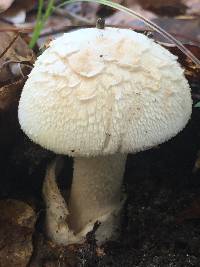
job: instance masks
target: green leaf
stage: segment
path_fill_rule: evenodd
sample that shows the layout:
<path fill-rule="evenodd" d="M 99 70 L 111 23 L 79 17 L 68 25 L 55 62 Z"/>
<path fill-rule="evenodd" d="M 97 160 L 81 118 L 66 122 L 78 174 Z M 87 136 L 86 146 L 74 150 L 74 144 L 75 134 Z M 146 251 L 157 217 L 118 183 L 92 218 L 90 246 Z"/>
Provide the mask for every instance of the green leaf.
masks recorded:
<path fill-rule="evenodd" d="M 36 23 L 32 36 L 31 40 L 29 44 L 29 47 L 32 48 L 34 47 L 38 39 L 43 28 L 45 23 L 51 14 L 52 14 L 54 6 L 54 0 L 48 0 L 47 6 L 44 15 L 42 14 L 42 10 L 44 6 L 44 0 L 39 0 L 37 16 Z"/>
<path fill-rule="evenodd" d="M 198 102 L 193 106 L 196 108 L 200 108 L 200 101 Z"/>

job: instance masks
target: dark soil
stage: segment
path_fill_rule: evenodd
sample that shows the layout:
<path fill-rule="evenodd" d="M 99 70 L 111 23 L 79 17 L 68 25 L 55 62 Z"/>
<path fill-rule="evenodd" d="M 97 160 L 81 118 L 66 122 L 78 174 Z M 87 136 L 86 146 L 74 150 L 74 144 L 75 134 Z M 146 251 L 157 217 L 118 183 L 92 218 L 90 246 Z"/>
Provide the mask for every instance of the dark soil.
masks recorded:
<path fill-rule="evenodd" d="M 122 225 L 119 239 L 115 242 L 106 243 L 101 249 L 96 247 L 92 233 L 87 243 L 78 248 L 69 248 L 50 249 L 45 238 L 43 229 L 44 207 L 41 197 L 41 188 L 47 162 L 48 163 L 55 155 L 34 145 L 18 130 L 10 145 L 0 153 L 1 162 L 0 199 L 11 198 L 22 200 L 32 205 L 36 209 L 38 216 L 33 242 L 35 250 L 31 266 L 49 266 L 62 267 L 66 266 L 89 267 L 106 267 L 110 266 L 119 267 L 175 267 L 200 266 L 200 170 L 194 168 L 200 146 L 200 109 L 194 109 L 192 117 L 186 128 L 172 140 L 153 149 L 128 157 L 124 182 L 124 187 L 127 194 L 127 198 L 122 219 Z M 61 189 L 65 187 L 72 174 L 72 161 L 66 157 L 66 167 L 59 181 Z M 74 256 L 73 263 L 70 259 L 70 254 Z M 61 256 L 66 249 L 65 256 Z"/>

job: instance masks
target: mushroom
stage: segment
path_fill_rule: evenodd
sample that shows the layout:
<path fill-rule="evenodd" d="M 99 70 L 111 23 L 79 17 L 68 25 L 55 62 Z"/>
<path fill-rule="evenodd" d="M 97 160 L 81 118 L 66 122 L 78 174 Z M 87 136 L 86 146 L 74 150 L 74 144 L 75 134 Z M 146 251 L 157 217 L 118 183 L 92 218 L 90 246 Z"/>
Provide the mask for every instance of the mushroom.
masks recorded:
<path fill-rule="evenodd" d="M 96 221 L 101 223 L 96 233 L 97 241 L 104 242 L 114 236 L 118 227 L 121 210 L 125 199 L 122 193 L 122 182 L 128 153 L 134 153 L 151 148 L 166 141 L 174 136 L 184 128 L 190 117 L 192 104 L 190 88 L 184 76 L 184 71 L 177 61 L 177 57 L 144 35 L 130 30 L 107 27 L 103 29 L 93 28 L 86 28 L 67 33 L 51 42 L 50 46 L 37 60 L 23 89 L 19 105 L 19 120 L 22 130 L 36 143 L 56 153 L 71 156 L 74 160 L 74 170 L 69 199 L 64 202 L 56 183 L 55 162 L 48 167 L 43 190 L 45 200 L 47 207 L 47 230 L 50 237 L 58 243 L 66 244 L 83 242 L 87 232 L 91 231 Z"/>

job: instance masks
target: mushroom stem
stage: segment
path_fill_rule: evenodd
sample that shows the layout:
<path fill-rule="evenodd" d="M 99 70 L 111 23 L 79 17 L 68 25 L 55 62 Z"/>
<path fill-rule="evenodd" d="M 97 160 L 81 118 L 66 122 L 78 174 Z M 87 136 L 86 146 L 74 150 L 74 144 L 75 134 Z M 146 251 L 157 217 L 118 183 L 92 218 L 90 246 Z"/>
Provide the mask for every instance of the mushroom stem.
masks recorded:
<path fill-rule="evenodd" d="M 92 230 L 95 222 L 99 221 L 101 224 L 96 233 L 97 240 L 101 242 L 112 237 L 118 225 L 119 214 L 123 203 L 123 197 L 121 191 L 122 181 L 125 168 L 126 159 L 127 155 L 123 154 L 113 154 L 115 155 L 93 157 L 93 158 L 78 157 L 74 158 L 74 172 L 69 202 L 69 227 L 76 233 L 86 233 Z"/>
<path fill-rule="evenodd" d="M 43 185 L 43 196 L 46 206 L 46 230 L 50 239 L 59 244 L 67 245 L 73 243 L 83 243 L 87 233 L 92 230 L 96 222 L 100 222 L 100 225 L 96 232 L 96 238 L 99 243 L 103 242 L 114 237 L 117 231 L 119 225 L 120 213 L 124 198 L 122 195 L 121 190 L 122 181 L 126 162 L 126 155 L 120 154 L 114 154 L 116 155 L 88 158 L 78 157 L 74 159 L 74 175 L 70 195 L 69 204 L 67 205 L 59 190 L 56 181 L 56 175 L 60 161 L 57 159 L 48 165 Z"/>

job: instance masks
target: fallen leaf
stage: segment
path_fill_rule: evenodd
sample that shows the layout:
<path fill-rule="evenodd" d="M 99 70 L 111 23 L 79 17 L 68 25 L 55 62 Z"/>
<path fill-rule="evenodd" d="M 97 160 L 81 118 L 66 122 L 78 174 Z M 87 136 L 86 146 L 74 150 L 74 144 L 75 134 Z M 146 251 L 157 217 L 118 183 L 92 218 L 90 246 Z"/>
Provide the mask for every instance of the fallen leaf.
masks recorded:
<path fill-rule="evenodd" d="M 92 21 L 97 19 L 97 15 L 96 15 L 99 9 L 99 4 L 90 2 L 86 3 L 88 2 L 83 2 L 82 4 L 81 15 L 86 18 L 90 20 L 92 20 Z"/>
<path fill-rule="evenodd" d="M 187 8 L 183 2 L 182 0 L 164 0 L 166 1 L 160 0 L 137 0 L 140 5 L 145 9 L 152 11 L 161 16 L 176 16 L 181 14 L 185 14 Z"/>
<path fill-rule="evenodd" d="M 32 238 L 33 233 L 36 220 L 36 215 L 34 211 L 30 206 L 25 203 L 21 201 L 10 199 L 5 200 L 0 200 L 0 211 L 1 215 L 0 220 L 0 267 L 26 267 L 29 261 L 33 251 Z"/>
<path fill-rule="evenodd" d="M 183 0 L 183 2 L 187 7 L 186 13 L 189 14 L 196 15 L 200 15 L 200 1 L 198 0 Z"/>
<path fill-rule="evenodd" d="M 14 0 L 16 1 L 12 1 L 12 5 L 3 12 L 0 15 L 1 18 L 3 18 L 3 20 L 15 25 L 25 23 L 27 12 L 33 8 L 36 2 L 33 0 L 25 0 L 27 1 L 19 0 Z"/>
<path fill-rule="evenodd" d="M 21 93 L 22 89 L 27 77 L 26 75 L 30 72 L 32 65 L 35 59 L 35 56 L 32 50 L 28 48 L 27 44 L 21 37 L 18 33 L 8 32 L 0 32 L 0 56 L 1 54 L 0 61 L 0 129 L 1 127 L 0 136 L 0 144 L 1 154 L 8 150 L 12 145 L 16 137 L 16 135 L 19 129 L 18 122 L 17 113 L 18 103 Z"/>
<path fill-rule="evenodd" d="M 161 44 L 166 48 L 172 53 L 177 56 L 178 56 L 178 60 L 185 70 L 185 75 L 189 81 L 191 84 L 191 82 L 195 82 L 199 83 L 200 81 L 200 66 L 198 66 L 194 63 L 191 60 L 191 59 L 181 52 L 179 48 L 178 48 L 174 45 L 163 43 Z M 186 44 L 183 45 L 189 50 L 199 59 L 200 59 L 200 47 L 192 45 Z"/>
<path fill-rule="evenodd" d="M 35 57 L 33 51 L 28 47 L 27 43 L 23 40 L 19 34 L 20 33 L 10 32 L 0 32 L 0 82 L 0 86 L 2 86 L 6 84 L 8 84 L 13 81 L 17 78 L 12 71 L 11 65 L 12 67 L 13 63 L 20 63 L 21 65 L 22 71 L 26 76 L 27 72 L 27 71 L 23 72 L 24 68 L 27 69 L 27 65 L 32 65 L 35 60 Z M 30 71 L 30 67 L 28 71 L 29 73 Z"/>
<path fill-rule="evenodd" d="M 9 8 L 12 4 L 14 0 L 1 0 L 0 5 L 0 13 L 3 12 Z"/>
<path fill-rule="evenodd" d="M 0 112 L 7 111 L 15 106 L 17 106 L 21 93 L 25 80 L 23 77 L 22 79 L 1 87 L 0 90 Z"/>
<path fill-rule="evenodd" d="M 147 27 L 144 23 L 145 22 L 140 21 L 137 17 L 134 18 L 128 15 L 123 12 L 119 11 L 117 11 L 117 12 L 110 16 L 111 17 L 106 18 L 106 24 L 112 25 L 129 26 L 137 28 L 135 29 L 139 29 L 143 28 L 144 30 L 144 26 Z M 151 12 L 143 9 L 140 5 L 135 4 L 135 5 L 130 6 L 129 8 L 133 10 L 146 18 L 151 20 L 156 18 L 157 16 Z"/>
<path fill-rule="evenodd" d="M 17 111 L 18 107 L 18 103 L 24 83 L 25 83 L 26 78 L 23 78 L 7 85 L 1 87 L 0 90 L 0 130 L 1 128 L 0 135 L 0 147 L 1 153 L 4 153 L 10 149 L 15 141 L 19 129 Z"/>
<path fill-rule="evenodd" d="M 69 247 L 58 245 L 56 244 L 47 240 L 42 234 L 38 234 L 36 239 L 35 240 L 35 244 L 33 257 L 32 257 L 30 262 L 29 267 L 44 266 L 48 267 L 52 266 L 63 266 L 67 267 L 78 266 L 77 263 L 77 258 L 76 254 L 78 249 L 81 245 L 67 246 Z"/>
<path fill-rule="evenodd" d="M 64 7 L 69 13 L 81 16 L 81 17 L 86 18 L 89 20 L 94 21 L 97 19 L 97 14 L 100 5 L 98 3 L 86 2 L 82 2 L 78 3 L 74 3 L 66 5 L 66 7 Z"/>
<path fill-rule="evenodd" d="M 173 35 L 179 40 L 183 43 L 193 44 L 196 45 L 200 45 L 200 34 L 199 27 L 200 19 L 191 17 L 189 18 L 184 17 L 180 18 L 170 18 L 164 17 L 166 18 L 158 18 L 154 19 L 154 22 L 161 27 L 166 31 Z M 166 41 L 160 34 L 155 34 L 155 39 L 167 42 Z"/>
<path fill-rule="evenodd" d="M 16 16 L 14 15 L 18 13 L 18 12 L 22 10 L 29 11 L 35 6 L 36 2 L 35 0 L 25 0 L 27 1 L 21 0 L 14 0 L 13 2 L 12 0 L 12 5 L 6 10 L 7 11 L 2 14 L 5 16 Z"/>

